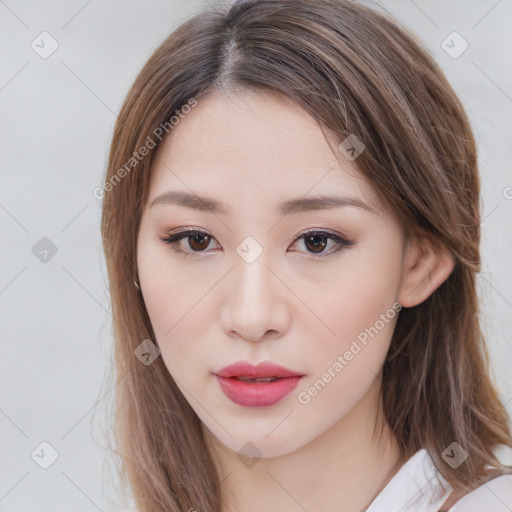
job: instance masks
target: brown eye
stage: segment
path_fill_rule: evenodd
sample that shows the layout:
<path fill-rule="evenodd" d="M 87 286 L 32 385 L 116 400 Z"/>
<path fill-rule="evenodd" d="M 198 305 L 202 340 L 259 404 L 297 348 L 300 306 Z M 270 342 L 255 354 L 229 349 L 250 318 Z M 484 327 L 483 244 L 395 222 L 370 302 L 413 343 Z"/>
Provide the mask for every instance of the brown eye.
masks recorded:
<path fill-rule="evenodd" d="M 175 252 L 182 253 L 192 256 L 198 256 L 206 250 L 210 244 L 212 236 L 205 232 L 194 230 L 187 230 L 172 234 L 165 238 L 160 239 L 165 243 L 170 245 Z M 187 244 L 182 243 L 186 240 Z"/>
<path fill-rule="evenodd" d="M 327 241 L 329 237 L 320 234 L 316 234 L 304 237 L 304 242 L 306 246 L 311 252 L 316 253 L 320 253 L 324 250 L 327 245 Z"/>
<path fill-rule="evenodd" d="M 297 236 L 294 241 L 295 243 L 302 242 L 305 247 L 306 253 L 319 257 L 328 256 L 346 248 L 353 246 L 355 243 L 333 233 L 327 231 L 311 230 L 308 232 L 302 233 Z M 174 251 L 192 257 L 210 253 L 211 251 L 207 249 L 214 238 L 206 232 L 195 230 L 185 230 L 170 235 L 160 240 L 170 245 Z M 330 246 L 331 250 L 325 250 Z M 182 243 L 186 240 L 187 244 Z M 297 252 L 297 249 L 292 250 Z"/>
<path fill-rule="evenodd" d="M 188 238 L 189 244 L 192 250 L 197 251 L 201 251 L 205 250 L 208 246 L 211 240 L 211 236 L 207 234 L 201 232 L 197 232 L 192 235 L 189 235 Z"/>
<path fill-rule="evenodd" d="M 311 231 L 299 234 L 294 241 L 295 243 L 302 242 L 307 253 L 319 257 L 328 256 L 346 248 L 353 246 L 355 243 L 344 238 L 336 234 L 327 231 L 311 230 Z M 325 250 L 330 244 L 331 250 Z"/>

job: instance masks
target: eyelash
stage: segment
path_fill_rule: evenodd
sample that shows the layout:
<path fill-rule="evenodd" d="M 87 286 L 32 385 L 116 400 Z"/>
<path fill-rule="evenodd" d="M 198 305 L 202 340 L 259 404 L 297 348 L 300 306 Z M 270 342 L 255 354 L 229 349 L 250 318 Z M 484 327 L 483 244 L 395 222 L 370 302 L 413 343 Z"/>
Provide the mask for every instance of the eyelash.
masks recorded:
<path fill-rule="evenodd" d="M 334 233 L 323 230 L 310 230 L 298 234 L 293 241 L 293 243 L 299 240 L 307 238 L 309 236 L 314 236 L 323 235 L 323 237 L 334 241 L 338 246 L 337 250 L 325 253 L 309 253 L 315 258 L 320 258 L 329 256 L 334 254 L 345 248 L 353 246 L 354 242 L 348 240 Z M 208 236 L 208 233 L 197 229 L 191 230 L 185 230 L 173 233 L 168 236 L 160 239 L 161 241 L 171 246 L 174 251 L 191 257 L 197 257 L 208 251 L 184 251 L 178 247 L 178 243 L 182 240 L 189 237 L 198 235 L 203 236 Z"/>

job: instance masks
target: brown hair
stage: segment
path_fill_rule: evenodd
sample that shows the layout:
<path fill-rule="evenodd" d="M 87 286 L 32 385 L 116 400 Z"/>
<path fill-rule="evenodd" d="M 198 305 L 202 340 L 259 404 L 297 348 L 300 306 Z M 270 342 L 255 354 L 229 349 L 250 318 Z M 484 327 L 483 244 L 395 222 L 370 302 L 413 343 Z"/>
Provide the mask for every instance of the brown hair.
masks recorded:
<path fill-rule="evenodd" d="M 126 164 L 137 150 L 145 145 L 173 115 L 193 98 L 197 101 L 212 91 L 257 90 L 284 94 L 312 116 L 338 143 L 353 133 L 367 146 L 355 163 L 402 225 L 406 234 L 420 234 L 450 251 L 456 264 L 448 279 L 422 304 L 401 310 L 383 370 L 382 393 L 385 417 L 399 444 L 402 464 L 421 447 L 427 449 L 438 470 L 454 488 L 466 493 L 498 475 L 512 472 L 512 468 L 501 464 L 493 450 L 501 445 L 512 447 L 509 419 L 489 374 L 489 359 L 479 322 L 479 309 L 475 281 L 480 268 L 480 190 L 475 143 L 469 122 L 461 103 L 435 62 L 409 32 L 378 12 L 348 0 L 257 0 L 206 9 L 179 26 L 154 52 L 137 77 L 124 102 L 116 124 L 110 149 L 102 209 L 102 234 L 112 302 L 117 377 L 113 450 L 120 456 L 122 482 L 131 486 L 139 512 L 198 510 L 205 512 L 221 512 L 223 496 L 213 458 L 203 439 L 200 421 L 170 376 L 160 356 L 148 367 L 134 357 L 134 349 L 145 339 L 155 340 L 142 296 L 133 281 L 137 280 L 136 243 L 142 210 L 147 201 L 150 167 L 159 144 L 127 170 Z M 470 454 L 458 468 L 452 468 L 440 455 L 454 440 Z M 486 463 L 495 468 L 484 472 Z"/>

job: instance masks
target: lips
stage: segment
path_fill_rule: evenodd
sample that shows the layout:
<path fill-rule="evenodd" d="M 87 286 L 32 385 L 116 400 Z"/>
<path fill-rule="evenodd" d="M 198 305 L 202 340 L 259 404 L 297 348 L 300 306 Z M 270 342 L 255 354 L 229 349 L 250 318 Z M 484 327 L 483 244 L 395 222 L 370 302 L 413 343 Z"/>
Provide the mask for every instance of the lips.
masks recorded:
<path fill-rule="evenodd" d="M 279 365 L 269 362 L 262 362 L 255 366 L 245 361 L 241 361 L 225 367 L 215 373 L 218 377 L 232 378 L 261 379 L 276 378 L 299 377 L 304 375 L 288 369 Z"/>
<path fill-rule="evenodd" d="M 254 366 L 249 363 L 241 361 L 225 367 L 215 373 L 221 389 L 225 396 L 236 404 L 247 407 L 263 407 L 273 405 L 281 400 L 294 389 L 304 375 L 270 362 L 264 362 Z"/>

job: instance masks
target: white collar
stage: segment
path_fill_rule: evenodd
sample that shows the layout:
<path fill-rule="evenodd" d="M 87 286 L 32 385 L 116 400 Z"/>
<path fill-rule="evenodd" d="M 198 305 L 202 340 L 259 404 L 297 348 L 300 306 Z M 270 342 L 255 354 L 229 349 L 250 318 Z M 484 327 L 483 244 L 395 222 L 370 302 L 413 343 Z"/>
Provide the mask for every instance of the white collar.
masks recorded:
<path fill-rule="evenodd" d="M 452 488 L 437 470 L 434 465 L 426 449 L 422 448 L 409 458 L 406 462 L 391 479 L 386 486 L 372 502 L 366 512 L 437 512 L 441 506 L 446 500 Z M 441 487 L 440 482 L 445 486 L 446 491 Z"/>

